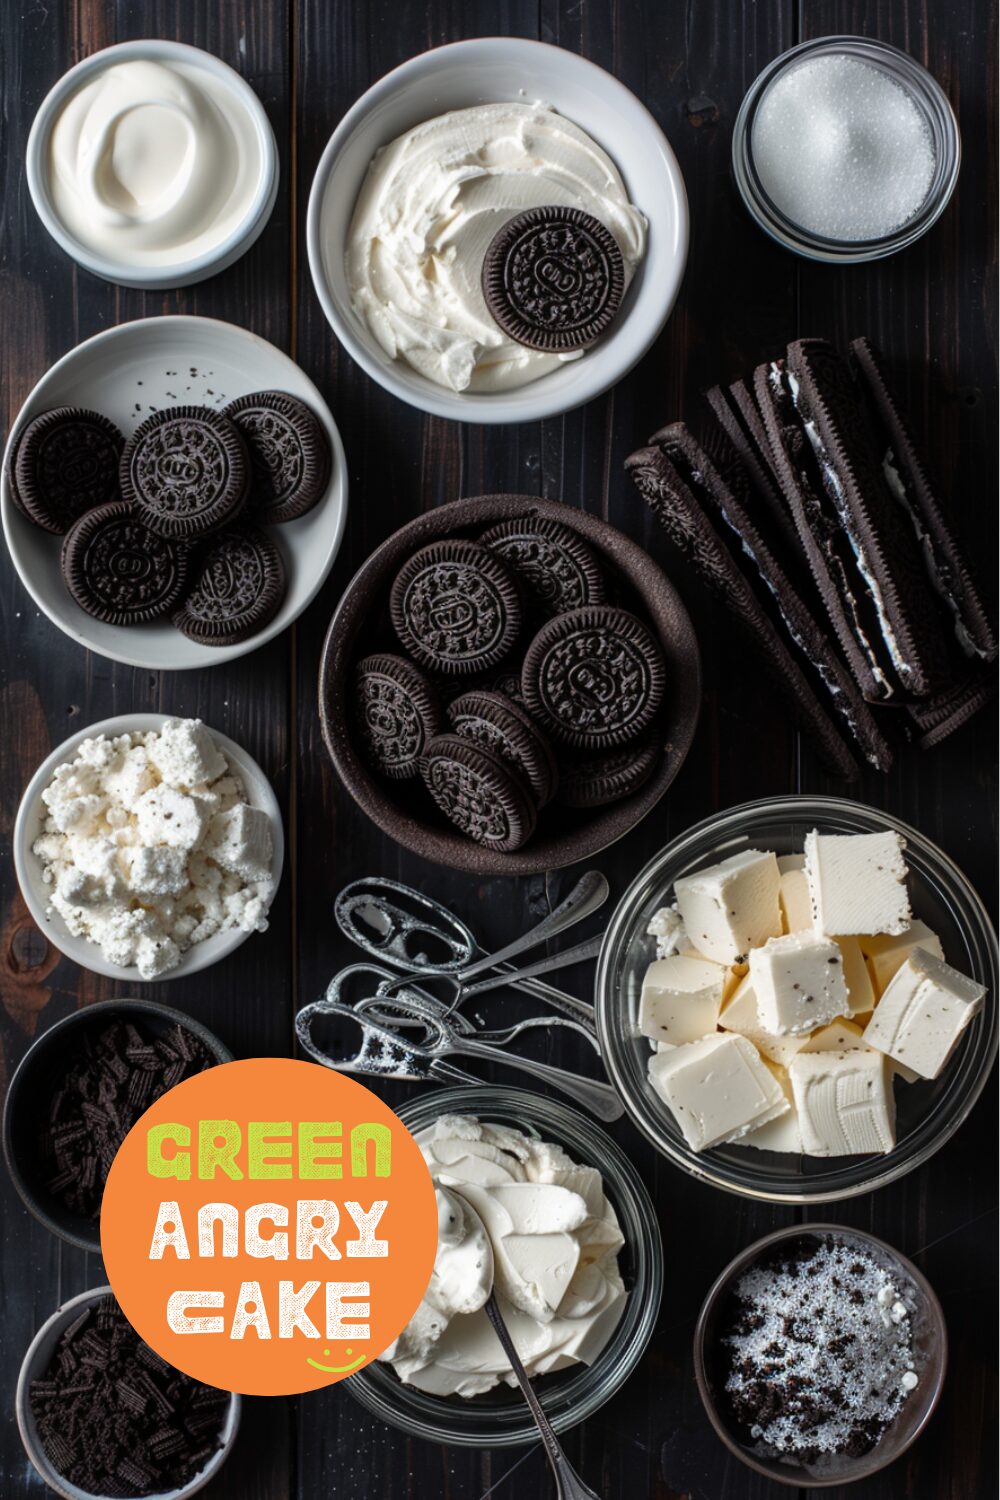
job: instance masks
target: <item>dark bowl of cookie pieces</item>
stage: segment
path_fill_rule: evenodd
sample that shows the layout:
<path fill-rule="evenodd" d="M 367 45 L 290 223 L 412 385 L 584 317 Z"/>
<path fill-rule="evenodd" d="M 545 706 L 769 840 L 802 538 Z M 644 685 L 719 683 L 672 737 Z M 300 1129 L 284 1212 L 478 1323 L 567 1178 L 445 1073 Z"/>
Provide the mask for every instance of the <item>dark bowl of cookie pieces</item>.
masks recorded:
<path fill-rule="evenodd" d="M 947 1331 L 940 1301 L 920 1270 L 894 1248 L 864 1232 L 829 1223 L 792 1225 L 757 1240 L 733 1259 L 716 1279 L 703 1301 L 694 1336 L 694 1372 L 702 1404 L 718 1437 L 742 1463 L 775 1482 L 801 1489 L 818 1489 L 851 1483 L 872 1476 L 899 1458 L 922 1434 L 939 1401 L 947 1365 Z M 767 1444 L 757 1427 L 745 1430 L 726 1384 L 734 1365 L 734 1355 L 726 1352 L 726 1338 L 735 1325 L 741 1332 L 762 1322 L 759 1314 L 750 1321 L 738 1321 L 737 1287 L 748 1273 L 779 1268 L 786 1272 L 799 1260 L 806 1261 L 819 1250 L 841 1250 L 887 1278 L 906 1312 L 912 1372 L 916 1381 L 879 1437 L 873 1428 L 865 1440 L 852 1444 L 852 1450 L 802 1457 Z M 767 1396 L 751 1385 L 755 1423 L 766 1421 Z M 782 1370 L 782 1357 L 772 1344 L 767 1349 L 776 1359 L 764 1367 L 766 1371 Z M 800 1294 L 791 1310 L 797 1323 L 806 1307 Z M 742 1378 L 753 1380 L 746 1359 L 738 1365 Z M 814 1416 L 830 1411 L 821 1396 Z M 796 1397 L 798 1411 L 808 1404 L 808 1395 Z M 790 1318 L 784 1322 L 798 1338 L 800 1332 Z M 815 1348 L 809 1363 L 819 1372 L 823 1362 L 815 1363 Z M 815 1340 L 822 1344 L 825 1329 L 817 1328 Z M 861 1381 L 850 1394 L 857 1405 Z M 855 1264 L 848 1271 L 861 1272 L 862 1264 Z"/>
<path fill-rule="evenodd" d="M 232 1054 L 210 1030 L 181 1012 L 155 1002 L 125 998 L 84 1006 L 50 1026 L 31 1045 L 9 1083 L 3 1115 L 3 1151 L 11 1178 L 24 1204 L 44 1227 L 78 1249 L 100 1253 L 99 1207 L 105 1178 L 115 1151 L 134 1121 L 161 1093 L 196 1072 L 232 1060 Z"/>
<path fill-rule="evenodd" d="M 669 579 L 642 548 L 605 522 L 563 503 L 520 495 L 489 495 L 458 500 L 422 515 L 393 534 L 364 563 L 346 589 L 327 632 L 319 673 L 319 705 L 324 741 L 343 784 L 363 811 L 399 844 L 433 861 L 484 876 L 533 874 L 558 869 L 596 854 L 638 825 L 666 792 L 687 756 L 696 728 L 701 698 L 700 657 L 692 623 Z M 522 669 L 543 635 L 557 633 L 571 615 L 539 607 L 518 577 L 523 623 L 516 647 L 480 677 L 437 675 L 418 662 L 438 703 L 439 723 L 428 741 L 444 755 L 462 755 L 453 705 L 469 690 L 501 698 L 538 732 L 558 764 L 559 786 L 530 809 L 531 831 L 517 848 L 475 841 L 446 817 L 430 794 L 425 750 L 422 772 L 400 780 L 377 765 L 361 727 L 357 696 L 359 663 L 392 656 L 410 672 L 415 665 L 399 607 L 399 582 L 417 552 L 441 545 L 464 547 L 482 558 L 481 537 L 513 522 L 571 532 L 600 574 L 601 617 L 631 630 L 656 654 L 658 704 L 641 736 L 625 745 L 636 789 L 614 788 L 617 800 L 595 803 L 591 790 L 581 799 L 576 778 L 584 766 L 590 775 L 595 760 L 549 736 L 535 704 L 522 691 Z M 620 761 L 606 767 L 608 776 L 618 771 Z M 605 762 L 597 756 L 599 774 L 605 775 Z M 616 746 L 600 753 L 613 756 Z"/>

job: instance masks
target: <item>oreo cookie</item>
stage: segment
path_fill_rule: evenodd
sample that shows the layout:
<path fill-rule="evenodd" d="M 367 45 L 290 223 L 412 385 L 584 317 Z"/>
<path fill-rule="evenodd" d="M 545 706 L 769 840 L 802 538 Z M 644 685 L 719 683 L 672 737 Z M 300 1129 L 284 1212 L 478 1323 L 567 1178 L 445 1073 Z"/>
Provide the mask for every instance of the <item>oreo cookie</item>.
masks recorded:
<path fill-rule="evenodd" d="M 357 665 L 355 673 L 355 700 L 360 737 L 375 767 L 391 779 L 404 779 L 418 774 L 420 758 L 429 739 L 438 734 L 443 726 L 440 702 L 432 686 L 414 665 L 403 658 L 388 652 L 364 657 Z"/>
<path fill-rule="evenodd" d="M 660 646 L 645 625 L 628 611 L 608 606 L 589 606 L 558 616 L 542 627 L 528 648 L 522 668 L 522 690 L 530 714 L 560 742 L 585 750 L 599 750 L 618 746 L 638 737 L 650 724 L 663 699 L 667 674 Z"/>
<path fill-rule="evenodd" d="M 499 665 L 518 638 L 522 624 L 522 607 L 518 588 L 507 568 L 491 551 L 477 544 L 456 539 L 434 542 L 416 552 L 403 567 L 390 588 L 390 614 L 398 638 L 418 664 L 434 672 L 449 674 L 473 674 Z"/>
<path fill-rule="evenodd" d="M 195 406 L 179 406 L 155 413 L 139 425 L 125 446 L 120 465 L 121 495 L 132 503 L 150 529 L 175 541 L 192 541 L 216 531 L 234 520 L 246 501 L 250 477 L 250 465 L 243 437 L 232 421 L 217 410 Z"/>
<path fill-rule="evenodd" d="M 188 559 L 185 550 L 149 530 L 128 504 L 119 501 L 87 511 L 69 530 L 62 545 L 61 567 L 68 590 L 81 609 L 94 618 L 116 626 L 136 625 L 167 616 L 183 597 L 188 581 Z"/>
<path fill-rule="evenodd" d="M 529 788 L 512 766 L 491 751 L 456 734 L 443 734 L 430 740 L 420 762 L 420 774 L 435 804 L 453 824 L 476 842 L 498 851 L 518 850 L 530 837 L 536 824 L 536 810 Z"/>
<path fill-rule="evenodd" d="M 193 556 L 194 579 L 185 600 L 173 617 L 174 626 L 187 636 L 207 646 L 224 646 L 248 640 L 266 627 L 277 613 L 287 592 L 285 570 L 279 551 L 266 534 L 246 525 L 224 531 L 208 539 Z"/>
<path fill-rule="evenodd" d="M 517 520 L 502 522 L 488 529 L 479 539 L 481 544 L 497 554 L 518 578 L 527 599 L 548 615 L 553 615 L 587 605 L 604 603 L 606 595 L 604 576 L 592 550 L 578 534 L 560 523 L 528 515 Z"/>
<path fill-rule="evenodd" d="M 552 799 L 558 779 L 557 765 L 547 740 L 525 711 L 500 693 L 486 690 L 471 690 L 449 705 L 446 711 L 448 722 L 455 734 L 489 749 L 517 769 L 530 787 L 539 809 Z"/>
<path fill-rule="evenodd" d="M 590 809 L 616 802 L 638 791 L 649 779 L 662 757 L 662 750 L 656 739 L 652 737 L 609 754 L 580 761 L 561 764 L 557 801 L 566 806 L 581 809 Z"/>
<path fill-rule="evenodd" d="M 625 289 L 625 262 L 615 237 L 600 220 L 580 210 L 555 206 L 531 209 L 512 218 L 500 229 L 488 246 L 482 265 L 482 288 L 487 308 L 504 334 L 521 345 L 546 353 L 584 349 L 606 332 L 620 308 Z"/>
<path fill-rule="evenodd" d="M 285 392 L 263 391 L 240 397 L 225 408 L 224 413 L 238 428 L 246 442 L 251 464 L 251 481 L 248 508 L 254 519 L 267 524 L 279 524 L 294 520 L 312 510 L 324 493 L 329 479 L 331 459 L 329 443 L 319 420 L 306 404 Z"/>
<path fill-rule="evenodd" d="M 115 424 L 99 413 L 81 408 L 61 407 L 42 413 L 27 424 L 19 435 L 7 471 L 12 500 L 25 517 L 49 533 L 64 534 L 84 513 L 118 499 L 118 470 L 124 439 Z"/>

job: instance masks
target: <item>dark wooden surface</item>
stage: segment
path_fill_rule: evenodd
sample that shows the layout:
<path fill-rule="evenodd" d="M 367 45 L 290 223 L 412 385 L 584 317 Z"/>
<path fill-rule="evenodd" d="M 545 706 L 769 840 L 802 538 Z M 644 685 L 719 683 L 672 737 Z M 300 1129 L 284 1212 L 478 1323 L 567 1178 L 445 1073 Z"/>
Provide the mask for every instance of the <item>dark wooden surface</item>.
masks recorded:
<path fill-rule="evenodd" d="M 22 787 L 47 750 L 81 725 L 131 709 L 196 714 L 246 745 L 273 779 L 285 813 L 291 853 L 271 928 L 217 970 L 149 991 L 199 1016 L 241 1056 L 290 1051 L 294 1013 L 349 956 L 330 921 L 331 898 L 346 880 L 375 871 L 417 884 L 454 905 L 489 939 L 509 939 L 565 889 L 570 875 L 478 885 L 397 850 L 347 802 L 324 755 L 316 709 L 316 672 L 324 631 L 342 587 L 376 544 L 417 511 L 466 494 L 510 489 L 558 497 L 611 519 L 661 557 L 689 602 L 704 647 L 705 699 L 701 730 L 672 792 L 645 824 L 601 859 L 615 891 L 672 835 L 713 810 L 759 795 L 830 788 L 741 645 L 722 628 L 663 544 L 622 475 L 622 459 L 659 424 L 694 408 L 704 385 L 747 371 L 794 335 L 871 333 L 890 355 L 988 579 L 996 556 L 995 218 L 995 10 L 983 0 L 715 0 L 200 0 L 196 3 L 6 0 L 2 38 L 0 345 L 5 426 L 47 365 L 84 337 L 125 319 L 170 312 L 203 313 L 247 326 L 291 353 L 327 394 L 347 446 L 351 496 L 346 536 L 333 577 L 295 629 L 238 663 L 202 672 L 157 676 L 83 654 L 35 610 L 4 555 L 0 597 L 6 658 L 0 688 L 3 828 L 0 1071 L 4 1084 L 34 1034 L 76 1006 L 121 993 L 121 986 L 80 971 L 50 948 L 25 916 L 8 854 L 9 836 Z M 424 417 L 381 392 L 338 349 L 311 290 L 302 240 L 310 180 L 326 138 L 344 111 L 373 80 L 414 52 L 466 35 L 535 36 L 595 58 L 644 98 L 677 151 L 690 195 L 692 234 L 688 273 L 671 321 L 645 363 L 612 394 L 564 418 L 510 430 L 463 427 Z M 275 214 L 256 248 L 220 278 L 164 296 L 120 290 L 77 270 L 45 235 L 26 194 L 23 163 L 27 131 L 41 98 L 66 67 L 102 45 L 140 36 L 176 37 L 218 53 L 242 73 L 264 99 L 280 145 L 282 182 Z M 938 76 L 959 112 L 965 152 L 958 192 L 943 220 L 919 245 L 886 263 L 842 270 L 804 264 L 771 245 L 745 216 L 728 175 L 729 132 L 744 89 L 770 58 L 802 38 L 838 32 L 876 36 L 910 50 Z M 981 1500 L 994 1494 L 995 1083 L 957 1136 L 925 1167 L 888 1190 L 813 1214 L 875 1231 L 918 1261 L 942 1296 L 952 1337 L 952 1363 L 942 1404 L 928 1432 L 899 1465 L 853 1490 L 856 1499 Z M 694 1185 L 620 1124 L 614 1133 L 632 1153 L 658 1204 L 666 1251 L 666 1290 L 657 1333 L 637 1375 L 566 1446 L 592 1484 L 612 1500 L 780 1500 L 781 1493 L 728 1458 L 703 1417 L 691 1377 L 690 1338 L 698 1302 L 716 1272 L 744 1243 L 796 1216 Z M 514 1499 L 552 1494 L 540 1451 L 467 1452 L 408 1441 L 366 1416 L 340 1387 L 294 1401 L 248 1401 L 237 1451 L 205 1500 Z M 857 794 L 918 824 L 956 859 L 990 902 L 995 892 L 995 745 L 987 716 L 931 755 L 903 754 L 889 778 L 868 777 Z M 100 1261 L 64 1247 L 33 1222 L 3 1178 L 0 1265 L 0 1492 L 5 1500 L 36 1500 L 45 1490 L 24 1459 L 12 1417 L 16 1369 L 33 1331 L 62 1298 L 104 1279 Z"/>

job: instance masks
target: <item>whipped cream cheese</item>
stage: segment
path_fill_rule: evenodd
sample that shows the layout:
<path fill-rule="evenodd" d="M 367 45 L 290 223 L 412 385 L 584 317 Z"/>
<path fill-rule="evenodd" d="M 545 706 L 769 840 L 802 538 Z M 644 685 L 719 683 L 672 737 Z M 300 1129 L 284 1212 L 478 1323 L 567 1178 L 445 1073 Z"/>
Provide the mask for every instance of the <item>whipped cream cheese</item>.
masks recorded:
<path fill-rule="evenodd" d="M 346 274 L 353 308 L 388 356 L 405 360 L 428 379 L 457 391 L 494 392 L 521 387 L 582 352 L 550 353 L 528 349 L 504 335 L 487 309 L 480 283 L 483 259 L 490 242 L 510 218 L 536 206 L 574 207 L 597 217 L 616 238 L 625 262 L 626 285 L 645 253 L 647 222 L 631 202 L 616 166 L 584 130 L 543 103 L 502 102 L 449 112 L 415 127 L 376 153 L 361 190 L 348 235 Z"/>
<path fill-rule="evenodd" d="M 94 75 L 71 96 L 54 121 L 49 148 L 50 189 L 55 213 L 75 239 L 92 252 L 132 267 L 179 265 L 214 250 L 244 221 L 258 189 L 262 170 L 261 144 L 251 112 L 235 88 L 205 66 L 177 61 L 166 63 L 137 59 L 111 64 Z"/>
<path fill-rule="evenodd" d="M 493 1286 L 519 1355 L 531 1378 L 578 1363 L 590 1364 L 607 1344 L 624 1310 L 626 1293 L 616 1259 L 625 1241 L 597 1169 L 576 1164 L 560 1146 L 531 1138 L 516 1130 L 466 1116 L 444 1116 L 416 1137 L 436 1185 L 439 1217 L 439 1250 L 429 1287 L 412 1321 L 382 1356 L 403 1381 L 435 1395 L 473 1397 L 503 1382 L 514 1387 L 515 1377 L 483 1309 Z M 471 1204 L 481 1223 L 465 1208 Z"/>

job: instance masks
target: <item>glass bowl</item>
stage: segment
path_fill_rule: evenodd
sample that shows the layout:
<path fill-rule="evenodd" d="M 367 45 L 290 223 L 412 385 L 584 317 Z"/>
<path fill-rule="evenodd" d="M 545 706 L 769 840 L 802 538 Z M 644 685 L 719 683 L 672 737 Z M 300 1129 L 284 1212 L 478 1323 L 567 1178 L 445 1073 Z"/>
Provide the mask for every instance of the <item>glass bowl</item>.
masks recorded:
<path fill-rule="evenodd" d="M 620 901 L 606 932 L 595 975 L 597 1020 L 604 1064 L 634 1123 L 662 1153 L 693 1176 L 737 1194 L 775 1202 L 817 1204 L 859 1195 L 893 1182 L 929 1159 L 955 1132 L 972 1109 L 988 1077 L 997 1052 L 997 939 L 982 901 L 947 855 L 912 827 L 877 809 L 836 797 L 794 796 L 751 802 L 712 816 L 674 840 L 640 872 Z M 645 934 L 654 911 L 669 902 L 675 880 L 748 848 L 772 849 L 779 855 L 801 853 L 806 833 L 815 827 L 822 833 L 851 834 L 895 830 L 906 839 L 912 911 L 939 935 L 948 962 L 986 986 L 986 999 L 938 1080 L 895 1083 L 898 1145 L 885 1156 L 814 1158 L 727 1144 L 699 1153 L 692 1151 L 647 1078 L 650 1043 L 637 1030 L 642 977 L 655 952 L 655 940 Z"/>
<path fill-rule="evenodd" d="M 841 264 L 866 262 L 896 253 L 921 237 L 942 214 L 954 190 L 960 166 L 961 146 L 958 124 L 946 94 L 930 73 L 910 55 L 883 42 L 850 35 L 822 37 L 799 45 L 780 55 L 762 71 L 745 95 L 735 123 L 732 144 L 732 172 L 745 205 L 762 229 L 781 245 L 811 260 Z M 823 237 L 794 222 L 775 205 L 764 188 L 753 159 L 752 142 L 754 119 L 765 94 L 778 75 L 807 60 L 830 55 L 849 55 L 887 75 L 904 89 L 922 114 L 933 141 L 935 169 L 926 196 L 917 213 L 889 235 L 875 240 L 840 241 Z"/>
<path fill-rule="evenodd" d="M 551 1373 L 535 1382 L 535 1391 L 554 1430 L 559 1434 L 585 1420 L 618 1391 L 642 1359 L 656 1323 L 663 1281 L 663 1247 L 655 1209 L 642 1180 L 621 1148 L 590 1120 L 555 1099 L 516 1089 L 487 1086 L 435 1089 L 407 1103 L 397 1111 L 412 1133 L 432 1125 L 443 1114 L 466 1113 L 560 1145 L 580 1164 L 596 1167 L 602 1174 L 606 1193 L 618 1216 L 626 1244 L 619 1253 L 619 1267 L 628 1292 L 625 1309 L 612 1337 L 593 1364 Z M 434 1396 L 402 1383 L 388 1364 L 373 1362 L 344 1381 L 342 1387 L 377 1417 L 413 1436 L 462 1447 L 509 1447 L 537 1442 L 538 1433 L 520 1391 L 504 1385 L 473 1399 Z"/>

